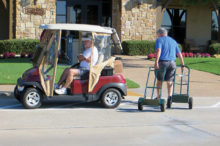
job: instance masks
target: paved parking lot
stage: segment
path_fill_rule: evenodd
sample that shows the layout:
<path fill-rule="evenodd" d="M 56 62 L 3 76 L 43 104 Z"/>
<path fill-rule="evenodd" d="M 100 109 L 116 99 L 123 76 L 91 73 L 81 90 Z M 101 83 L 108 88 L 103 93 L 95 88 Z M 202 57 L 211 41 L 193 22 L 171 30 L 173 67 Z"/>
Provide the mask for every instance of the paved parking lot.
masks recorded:
<path fill-rule="evenodd" d="M 202 145 L 218 145 L 220 141 L 220 127 L 219 123 L 220 117 L 220 97 L 208 97 L 206 98 L 194 97 L 195 104 L 193 109 L 189 110 L 187 104 L 173 104 L 172 109 L 166 109 L 166 111 L 162 113 L 158 107 L 144 107 L 144 111 L 138 111 L 137 106 L 138 97 L 132 96 L 126 97 L 118 108 L 114 109 L 104 109 L 99 103 L 81 103 L 74 100 L 60 99 L 54 99 L 49 101 L 45 101 L 43 106 L 39 109 L 31 110 L 24 109 L 20 103 L 11 96 L 0 95 L 0 115 L 1 119 L 0 130 L 0 145 L 73 145 L 81 146 L 90 145 L 101 145 L 118 145 L 122 146 L 133 145 Z"/>
<path fill-rule="evenodd" d="M 168 109 L 164 112 L 160 112 L 159 107 L 144 107 L 144 111 L 138 111 L 137 106 L 138 96 L 143 94 L 147 75 L 147 67 L 152 66 L 153 62 L 146 60 L 146 58 L 137 56 L 121 56 L 124 66 L 124 76 L 138 83 L 142 86 L 137 89 L 128 89 L 136 94 L 130 95 L 124 99 L 118 108 L 114 109 L 105 109 L 98 103 L 82 103 L 77 99 L 54 99 L 45 101 L 41 108 L 33 110 L 24 109 L 22 105 L 12 96 L 13 86 L 0 85 L 0 145 L 7 146 L 22 146 L 26 145 L 37 146 L 46 146 L 50 145 L 57 146 L 63 145 L 70 146 L 113 146 L 144 146 L 148 145 L 153 146 L 169 145 L 172 146 L 181 145 L 218 146 L 220 142 L 220 85 L 219 87 L 220 76 L 194 70 L 191 71 L 190 94 L 194 100 L 193 110 L 189 110 L 187 104 L 173 104 L 172 109 Z M 163 97 L 166 97 L 166 85 L 163 89 Z"/>

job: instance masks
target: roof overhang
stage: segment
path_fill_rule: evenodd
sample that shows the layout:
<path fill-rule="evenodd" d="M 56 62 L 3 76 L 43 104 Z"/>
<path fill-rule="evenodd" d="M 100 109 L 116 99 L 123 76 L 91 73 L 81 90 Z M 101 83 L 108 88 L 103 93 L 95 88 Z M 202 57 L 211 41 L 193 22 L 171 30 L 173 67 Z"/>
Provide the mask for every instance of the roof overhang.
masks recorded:
<path fill-rule="evenodd" d="M 113 28 L 108 27 L 104 27 L 96 25 L 79 24 L 67 24 L 61 23 L 63 24 L 56 23 L 58 24 L 46 24 L 40 25 L 41 30 L 42 29 L 57 30 L 65 30 L 80 31 L 92 32 L 101 33 L 112 34 L 113 32 Z"/>

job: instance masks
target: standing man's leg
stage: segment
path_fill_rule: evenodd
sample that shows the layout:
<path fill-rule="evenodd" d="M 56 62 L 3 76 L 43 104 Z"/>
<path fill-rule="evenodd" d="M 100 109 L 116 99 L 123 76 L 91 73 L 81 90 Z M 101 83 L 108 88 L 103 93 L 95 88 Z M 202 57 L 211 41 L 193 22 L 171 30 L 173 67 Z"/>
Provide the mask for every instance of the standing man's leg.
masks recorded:
<path fill-rule="evenodd" d="M 172 96 L 173 88 L 173 82 L 171 81 L 167 81 L 167 85 L 168 97 L 171 96 Z"/>
<path fill-rule="evenodd" d="M 162 85 L 162 82 L 159 80 L 157 80 L 157 99 L 159 99 L 160 95 L 161 89 L 160 89 Z"/>

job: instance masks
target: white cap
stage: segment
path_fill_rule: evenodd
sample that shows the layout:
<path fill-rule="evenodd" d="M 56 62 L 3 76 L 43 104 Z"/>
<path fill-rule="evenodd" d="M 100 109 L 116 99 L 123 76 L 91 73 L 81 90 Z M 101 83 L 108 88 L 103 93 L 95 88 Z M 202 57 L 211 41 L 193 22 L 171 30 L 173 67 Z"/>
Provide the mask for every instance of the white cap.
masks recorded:
<path fill-rule="evenodd" d="M 93 39 L 89 37 L 85 37 L 87 38 L 82 38 L 82 41 L 91 40 Z"/>

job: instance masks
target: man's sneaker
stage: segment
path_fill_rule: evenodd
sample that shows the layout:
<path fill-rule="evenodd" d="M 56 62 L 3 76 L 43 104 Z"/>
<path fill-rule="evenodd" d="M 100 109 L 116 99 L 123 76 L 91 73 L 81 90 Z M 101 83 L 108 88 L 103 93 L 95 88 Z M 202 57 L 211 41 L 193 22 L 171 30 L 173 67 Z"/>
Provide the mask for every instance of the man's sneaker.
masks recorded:
<path fill-rule="evenodd" d="M 65 87 L 59 89 L 55 89 L 55 93 L 60 94 L 67 94 L 67 88 L 63 88 Z"/>

